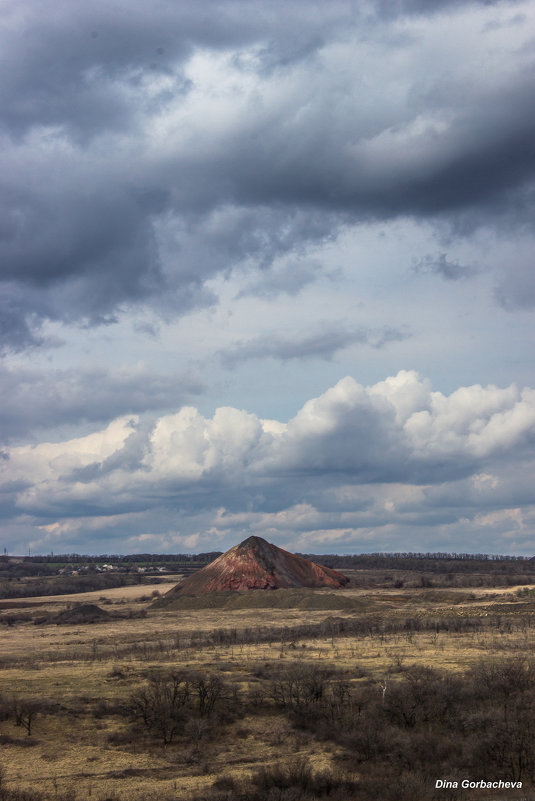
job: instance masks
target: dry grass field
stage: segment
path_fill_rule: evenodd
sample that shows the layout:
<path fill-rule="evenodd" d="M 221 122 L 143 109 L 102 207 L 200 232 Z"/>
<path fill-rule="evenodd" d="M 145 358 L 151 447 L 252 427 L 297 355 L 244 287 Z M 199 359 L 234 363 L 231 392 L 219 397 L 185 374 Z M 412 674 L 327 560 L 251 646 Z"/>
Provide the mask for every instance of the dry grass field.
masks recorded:
<path fill-rule="evenodd" d="M 534 798 L 535 752 L 527 741 L 535 733 L 517 720 L 525 713 L 534 720 L 535 592 L 533 588 L 424 589 L 312 591 L 308 590 L 226 595 L 206 609 L 206 599 L 186 600 L 170 607 L 153 602 L 169 585 L 118 588 L 104 592 L 33 599 L 24 604 L 1 602 L 0 703 L 0 798 L 8 800 L 191 801 L 342 799 Z M 445 775 L 452 777 L 522 780 L 522 790 L 434 790 L 435 780 Z M 91 623 L 91 608 L 71 623 L 60 616 L 75 604 L 96 604 L 108 617 Z M 482 750 L 480 731 L 488 735 L 492 724 L 498 733 Z M 505 753 L 499 731 L 516 745 Z M 382 785 L 378 777 L 387 765 L 392 772 Z M 436 756 L 424 750 L 435 738 Z M 488 697 L 497 701 L 490 714 Z M 458 743 L 465 737 L 464 755 Z M 479 767 L 471 772 L 470 759 Z"/>

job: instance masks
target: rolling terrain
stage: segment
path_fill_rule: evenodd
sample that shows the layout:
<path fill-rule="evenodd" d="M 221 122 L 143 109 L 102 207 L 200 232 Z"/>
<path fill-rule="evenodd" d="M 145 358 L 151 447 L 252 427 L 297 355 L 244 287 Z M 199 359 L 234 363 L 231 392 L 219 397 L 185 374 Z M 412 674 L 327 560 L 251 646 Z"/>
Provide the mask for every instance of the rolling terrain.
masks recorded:
<path fill-rule="evenodd" d="M 348 570 L 352 585 L 337 590 L 302 587 L 273 590 L 227 591 L 175 597 L 168 606 L 160 602 L 171 583 L 112 589 L 102 594 L 34 598 L 31 607 L 2 602 L 0 612 L 0 757 L 2 801 L 151 801 L 266 801 L 378 799 L 408 801 L 444 798 L 445 791 L 434 789 L 435 780 L 444 776 L 506 778 L 524 783 L 521 790 L 493 791 L 492 800 L 534 798 L 535 744 L 535 583 L 497 587 L 422 586 L 417 570 Z M 468 790 L 454 794 L 461 799 L 490 798 L 488 791 Z M 108 614 L 88 618 L 90 603 Z"/>

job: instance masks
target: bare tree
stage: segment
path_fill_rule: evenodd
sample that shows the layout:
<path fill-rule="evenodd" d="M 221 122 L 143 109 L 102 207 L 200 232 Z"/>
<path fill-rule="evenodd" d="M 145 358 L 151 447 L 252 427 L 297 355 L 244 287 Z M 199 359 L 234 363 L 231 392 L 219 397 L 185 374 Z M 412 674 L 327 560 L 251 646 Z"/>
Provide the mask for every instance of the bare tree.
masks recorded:
<path fill-rule="evenodd" d="M 25 729 L 28 736 L 31 736 L 32 725 L 37 714 L 40 711 L 41 705 L 39 701 L 34 699 L 18 698 L 14 698 L 12 701 L 12 707 L 15 720 L 17 726 L 21 726 Z"/>
<path fill-rule="evenodd" d="M 223 683 L 218 676 L 207 678 L 200 674 L 194 674 L 192 677 L 192 687 L 197 699 L 197 706 L 198 712 L 201 717 L 208 716 L 212 714 L 216 705 L 221 698 L 225 689 Z"/>
<path fill-rule="evenodd" d="M 147 686 L 133 694 L 130 699 L 132 711 L 135 717 L 140 718 L 145 726 L 155 734 L 162 738 L 164 746 L 171 743 L 173 739 L 182 728 L 186 717 L 185 711 L 191 694 L 190 683 L 184 674 L 176 672 L 161 674 L 150 679 Z"/>
<path fill-rule="evenodd" d="M 302 711 L 321 701 L 325 690 L 327 677 L 326 672 L 317 666 L 304 664 L 296 664 L 290 666 L 279 674 L 271 683 L 270 694 L 277 705 L 295 711 Z"/>

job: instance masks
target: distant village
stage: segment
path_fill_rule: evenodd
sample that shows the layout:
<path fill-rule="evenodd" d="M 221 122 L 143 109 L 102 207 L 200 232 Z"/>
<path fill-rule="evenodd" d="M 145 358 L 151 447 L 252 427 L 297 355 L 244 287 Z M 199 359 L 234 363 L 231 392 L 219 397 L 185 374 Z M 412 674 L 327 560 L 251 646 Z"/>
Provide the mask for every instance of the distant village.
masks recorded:
<path fill-rule="evenodd" d="M 125 566 L 105 563 L 100 565 L 98 564 L 82 565 L 75 568 L 70 567 L 59 568 L 56 572 L 57 575 L 70 575 L 74 576 L 87 574 L 91 572 L 103 573 L 118 572 L 125 572 Z M 144 566 L 134 567 L 130 566 L 128 572 L 133 573 L 152 575 L 166 574 L 170 572 L 168 568 L 161 566 L 152 566 L 148 567 Z"/>

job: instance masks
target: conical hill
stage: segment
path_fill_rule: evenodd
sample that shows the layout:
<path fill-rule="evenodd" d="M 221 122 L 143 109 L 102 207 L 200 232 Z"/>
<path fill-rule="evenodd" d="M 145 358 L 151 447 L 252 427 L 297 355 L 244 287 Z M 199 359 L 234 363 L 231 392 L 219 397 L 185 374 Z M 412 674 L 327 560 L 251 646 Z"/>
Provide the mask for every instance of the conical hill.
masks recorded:
<path fill-rule="evenodd" d="M 348 578 L 339 572 L 315 563 L 301 556 L 293 554 L 276 546 L 257 536 L 252 536 L 227 551 L 211 563 L 183 581 L 167 593 L 167 596 L 180 595 L 198 595 L 210 592 L 264 590 L 290 588 L 341 588 L 349 582 Z"/>

